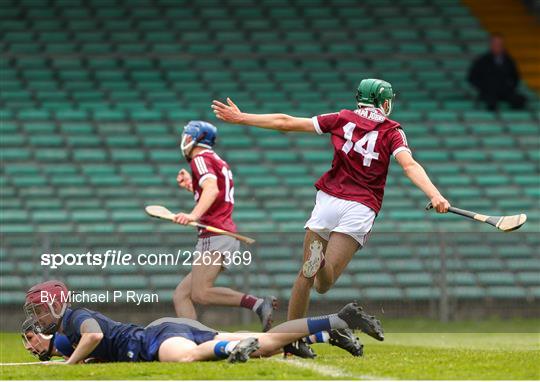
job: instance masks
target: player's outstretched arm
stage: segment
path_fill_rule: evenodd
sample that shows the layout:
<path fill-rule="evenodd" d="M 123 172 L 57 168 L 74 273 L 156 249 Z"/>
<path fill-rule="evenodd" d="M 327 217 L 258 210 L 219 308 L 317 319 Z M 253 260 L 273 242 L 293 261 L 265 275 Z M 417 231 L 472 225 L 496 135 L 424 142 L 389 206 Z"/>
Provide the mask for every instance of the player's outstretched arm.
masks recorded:
<path fill-rule="evenodd" d="M 103 334 L 99 325 L 97 321 L 91 318 L 86 320 L 82 322 L 80 329 L 81 334 L 81 338 L 77 346 L 70 357 L 66 362 L 66 364 L 76 364 L 86 359 L 99 344 L 103 338 Z"/>
<path fill-rule="evenodd" d="M 241 112 L 231 99 L 227 97 L 227 104 L 214 100 L 211 106 L 218 119 L 229 123 L 253 126 L 281 131 L 288 131 L 309 132 L 316 133 L 312 120 L 309 118 L 299 118 L 290 116 L 286 114 L 250 114 Z"/>
<path fill-rule="evenodd" d="M 439 213 L 443 213 L 447 212 L 450 205 L 448 201 L 443 197 L 439 191 L 433 184 L 422 166 L 414 160 L 411 154 L 407 151 L 402 151 L 396 154 L 396 159 L 403 169 L 408 178 L 419 188 L 425 193 L 430 200 L 433 206 Z"/>

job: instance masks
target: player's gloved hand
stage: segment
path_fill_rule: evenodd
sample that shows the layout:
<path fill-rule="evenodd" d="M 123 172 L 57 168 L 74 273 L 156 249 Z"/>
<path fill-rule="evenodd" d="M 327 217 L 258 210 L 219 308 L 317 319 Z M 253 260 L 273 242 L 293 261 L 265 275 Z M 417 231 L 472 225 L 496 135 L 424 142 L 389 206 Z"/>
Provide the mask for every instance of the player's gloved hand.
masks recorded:
<path fill-rule="evenodd" d="M 213 101 L 212 108 L 217 118 L 230 123 L 240 123 L 242 119 L 242 113 L 240 110 L 228 96 L 227 99 L 227 105 L 219 101 L 215 100 Z"/>
<path fill-rule="evenodd" d="M 195 221 L 197 220 L 197 216 L 196 218 L 193 214 L 179 213 L 177 214 L 176 214 L 173 220 L 175 223 L 183 225 L 188 225 L 190 222 Z"/>
<path fill-rule="evenodd" d="M 435 195 L 431 200 L 432 205 L 435 210 L 439 213 L 444 213 L 448 212 L 448 208 L 450 207 L 450 203 L 443 197 L 440 195 Z"/>
<path fill-rule="evenodd" d="M 184 169 L 181 169 L 178 173 L 176 179 L 177 183 L 180 188 L 183 188 L 191 192 L 193 192 L 193 187 L 191 175 Z"/>

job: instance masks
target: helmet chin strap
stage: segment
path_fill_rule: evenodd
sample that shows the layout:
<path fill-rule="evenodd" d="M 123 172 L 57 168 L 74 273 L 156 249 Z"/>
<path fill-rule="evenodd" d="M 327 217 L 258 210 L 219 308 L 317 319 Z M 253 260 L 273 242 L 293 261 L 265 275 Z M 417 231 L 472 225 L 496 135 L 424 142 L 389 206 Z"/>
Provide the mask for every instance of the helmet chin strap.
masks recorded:
<path fill-rule="evenodd" d="M 44 353 L 40 353 L 38 356 L 39 360 L 42 361 L 48 361 L 52 358 L 52 354 L 54 347 L 54 341 L 56 333 L 54 333 L 51 338 L 49 344 L 47 351 Z"/>

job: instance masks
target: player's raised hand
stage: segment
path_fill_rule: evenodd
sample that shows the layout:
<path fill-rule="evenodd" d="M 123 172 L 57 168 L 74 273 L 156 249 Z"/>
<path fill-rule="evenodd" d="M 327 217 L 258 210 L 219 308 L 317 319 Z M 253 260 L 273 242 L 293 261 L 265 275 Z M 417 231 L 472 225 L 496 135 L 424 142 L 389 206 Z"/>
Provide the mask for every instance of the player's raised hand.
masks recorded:
<path fill-rule="evenodd" d="M 448 212 L 448 208 L 450 207 L 450 203 L 443 197 L 440 195 L 435 195 L 431 200 L 433 207 L 438 213 L 444 213 Z"/>
<path fill-rule="evenodd" d="M 217 118 L 226 122 L 231 123 L 240 123 L 242 119 L 242 113 L 235 103 L 227 96 L 227 105 L 221 102 L 216 100 L 214 100 L 211 106 Z"/>
<path fill-rule="evenodd" d="M 185 169 L 181 169 L 178 173 L 176 179 L 177 183 L 180 188 L 183 188 L 191 192 L 193 192 L 193 188 L 192 179 L 191 175 Z"/>

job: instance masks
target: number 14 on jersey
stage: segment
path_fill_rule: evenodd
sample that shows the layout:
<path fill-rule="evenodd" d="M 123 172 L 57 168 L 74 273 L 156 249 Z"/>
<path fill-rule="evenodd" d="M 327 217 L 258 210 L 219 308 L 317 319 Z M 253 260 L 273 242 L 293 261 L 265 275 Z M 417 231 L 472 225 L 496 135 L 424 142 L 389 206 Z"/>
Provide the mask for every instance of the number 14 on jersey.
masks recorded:
<path fill-rule="evenodd" d="M 356 127 L 355 123 L 349 122 L 343 127 L 344 133 L 344 137 L 347 141 L 345 143 L 342 147 L 342 151 L 348 154 L 353 147 L 355 149 L 353 150 L 363 156 L 363 166 L 370 167 L 372 159 L 377 160 L 380 154 L 374 151 L 375 146 L 378 135 L 378 131 L 371 131 L 367 133 L 360 139 L 354 143 L 352 142 L 353 132 Z"/>

